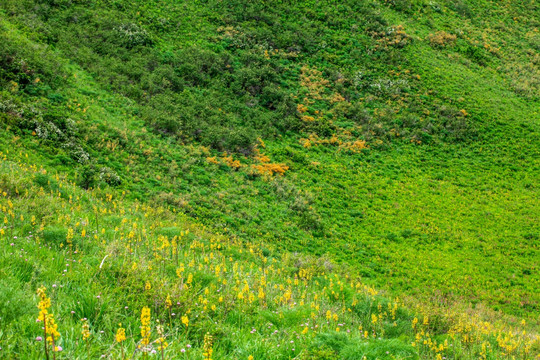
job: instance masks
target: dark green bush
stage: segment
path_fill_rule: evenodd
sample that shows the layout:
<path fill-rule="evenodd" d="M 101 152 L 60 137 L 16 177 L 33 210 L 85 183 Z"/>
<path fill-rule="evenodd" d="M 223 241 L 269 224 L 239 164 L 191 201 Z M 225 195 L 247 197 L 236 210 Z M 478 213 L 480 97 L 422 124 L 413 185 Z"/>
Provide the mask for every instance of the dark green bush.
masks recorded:
<path fill-rule="evenodd" d="M 97 182 L 97 178 L 98 172 L 96 168 L 93 164 L 88 164 L 79 168 L 78 173 L 78 185 L 85 189 L 91 188 L 95 186 Z"/>

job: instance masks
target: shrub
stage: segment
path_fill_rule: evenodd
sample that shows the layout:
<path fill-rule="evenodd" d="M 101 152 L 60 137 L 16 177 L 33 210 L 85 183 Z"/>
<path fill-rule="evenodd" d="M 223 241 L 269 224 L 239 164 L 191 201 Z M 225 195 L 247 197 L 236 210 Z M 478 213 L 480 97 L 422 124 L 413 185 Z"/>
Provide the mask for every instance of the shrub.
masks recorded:
<path fill-rule="evenodd" d="M 85 189 L 88 189 L 94 187 L 96 183 L 96 179 L 97 171 L 94 165 L 92 164 L 88 164 L 79 168 L 78 174 L 77 179 L 78 177 L 78 185 Z"/>
<path fill-rule="evenodd" d="M 2 31 L 0 33 L 0 84 L 3 88 L 9 82 L 15 83 L 20 90 L 28 92 L 33 92 L 44 83 L 51 88 L 57 88 L 62 83 L 63 78 L 66 74 L 64 70 L 63 64 L 45 45 L 32 44 L 9 35 L 9 31 L 5 31 L 1 25 Z"/>
<path fill-rule="evenodd" d="M 153 44 L 151 38 L 148 32 L 140 26 L 134 23 L 127 23 L 120 25 L 114 29 L 118 37 L 118 39 L 121 45 L 129 49 L 131 49 L 137 46 L 141 46 Z"/>
<path fill-rule="evenodd" d="M 486 53 L 483 49 L 470 44 L 466 44 L 468 45 L 463 46 L 460 48 L 460 52 L 466 57 L 476 63 L 482 66 L 483 66 L 487 65 L 488 59 L 488 57 Z"/>
<path fill-rule="evenodd" d="M 423 0 L 384 0 L 385 3 L 389 5 L 393 8 L 401 12 L 409 14 L 413 13 L 419 10 L 425 4 Z"/>
<path fill-rule="evenodd" d="M 473 13 L 469 7 L 467 3 L 461 0 L 454 1 L 450 2 L 450 5 L 453 10 L 460 15 L 466 17 L 471 18 L 473 15 Z"/>
<path fill-rule="evenodd" d="M 430 34 L 428 37 L 429 43 L 430 41 L 431 46 L 443 48 L 444 47 L 454 46 L 457 38 L 456 35 L 448 33 L 444 31 L 440 31 L 434 34 Z"/>
<path fill-rule="evenodd" d="M 121 179 L 120 177 L 115 171 L 108 167 L 103 167 L 99 170 L 98 179 L 101 181 L 109 185 L 113 186 L 117 186 L 121 184 Z"/>

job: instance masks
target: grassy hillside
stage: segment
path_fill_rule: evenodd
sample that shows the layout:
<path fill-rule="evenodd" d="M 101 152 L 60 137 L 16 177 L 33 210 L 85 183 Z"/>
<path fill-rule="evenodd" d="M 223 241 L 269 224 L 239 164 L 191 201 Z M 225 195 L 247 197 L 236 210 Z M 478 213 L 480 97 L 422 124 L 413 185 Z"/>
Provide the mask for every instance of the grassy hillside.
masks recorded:
<path fill-rule="evenodd" d="M 342 359 L 493 358 L 528 358 L 538 350 L 536 338 L 524 332 L 516 334 L 505 322 L 487 323 L 477 315 L 426 308 L 410 309 L 400 299 L 383 295 L 365 283 L 349 267 L 338 267 L 328 259 L 263 249 L 256 245 L 208 231 L 206 227 L 165 208 L 146 205 L 126 199 L 123 194 L 101 190 L 85 191 L 42 168 L 29 164 L 25 155 L 23 161 L 11 161 L 5 153 L 3 157 L 1 206 L 6 215 L 1 233 L 2 334 L 0 341 L 3 358 L 44 358 L 43 318 L 36 308 L 39 299 L 32 295 L 36 288 L 43 289 L 47 325 L 57 324 L 57 331 L 48 350 L 52 354 L 52 344 L 57 358 L 135 358 L 151 356 L 165 358 L 197 358 Z"/>
<path fill-rule="evenodd" d="M 229 2 L 9 0 L 0 5 L 0 149 L 3 155 L 1 176 L 3 229 L 2 304 L 0 346 L 10 358 L 38 357 L 44 343 L 37 343 L 35 290 L 44 284 L 52 298 L 65 358 L 119 357 L 120 347 L 130 356 L 141 356 L 140 310 L 147 305 L 164 326 L 168 358 L 202 356 L 207 331 L 213 338 L 214 358 L 425 358 L 529 358 L 538 352 L 539 271 L 539 180 L 540 43 L 538 8 L 534 2 L 416 1 L 269 3 Z M 118 321 L 123 323 L 129 336 L 122 346 L 112 346 Z M 91 334 L 87 341 L 81 338 L 79 318 L 88 318 Z M 68 268 L 62 277 L 66 259 L 75 260 L 79 269 Z M 28 262 L 12 262 L 16 250 Z M 181 313 L 189 317 L 190 325 L 181 324 Z M 192 355 L 180 352 L 190 342 Z M 279 337 L 265 327 L 278 326 Z M 194 285 L 185 287 L 190 272 Z M 159 339 L 153 325 L 151 341 Z M 167 306 L 167 295 L 177 307 Z M 13 308 L 15 299 L 25 306 Z"/>

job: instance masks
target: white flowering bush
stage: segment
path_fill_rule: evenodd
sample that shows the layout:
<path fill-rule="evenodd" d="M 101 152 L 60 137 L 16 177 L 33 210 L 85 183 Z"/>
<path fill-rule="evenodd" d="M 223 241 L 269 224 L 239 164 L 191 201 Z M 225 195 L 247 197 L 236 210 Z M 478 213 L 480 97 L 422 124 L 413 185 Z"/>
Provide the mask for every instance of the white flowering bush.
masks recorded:
<path fill-rule="evenodd" d="M 115 28 L 117 34 L 122 45 L 130 49 L 138 46 L 150 44 L 152 42 L 149 33 L 144 29 L 138 25 L 134 23 L 126 23 L 128 24 L 123 24 Z"/>

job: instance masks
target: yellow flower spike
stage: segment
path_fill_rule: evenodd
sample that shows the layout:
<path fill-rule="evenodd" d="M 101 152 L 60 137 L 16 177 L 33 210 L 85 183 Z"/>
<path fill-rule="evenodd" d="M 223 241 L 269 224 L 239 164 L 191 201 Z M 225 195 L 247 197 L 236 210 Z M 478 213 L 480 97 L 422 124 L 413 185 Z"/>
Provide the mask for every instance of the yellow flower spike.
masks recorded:
<path fill-rule="evenodd" d="M 120 343 L 126 340 L 125 328 L 122 328 L 122 324 L 120 323 L 115 336 L 115 339 L 117 343 Z"/>
<path fill-rule="evenodd" d="M 208 333 L 207 332 L 204 338 L 203 350 L 203 354 L 204 360 L 212 360 L 213 349 L 212 346 L 213 339 L 211 335 Z"/>
<path fill-rule="evenodd" d="M 189 319 L 187 315 L 183 315 L 181 318 L 182 324 L 186 326 L 187 328 L 189 325 Z"/>
<path fill-rule="evenodd" d="M 90 338 L 90 333 L 88 321 L 87 319 L 82 319 L 81 321 L 83 322 L 82 326 L 82 330 L 81 332 L 83 340 L 86 341 Z"/>
<path fill-rule="evenodd" d="M 120 323 L 115 336 L 115 339 L 118 344 L 120 344 L 124 341 L 126 340 L 125 328 L 122 328 L 122 324 Z M 121 352 L 121 356 L 122 360 L 124 359 L 124 350 L 123 346 L 120 346 Z"/>
<path fill-rule="evenodd" d="M 150 322 L 151 316 L 150 312 L 150 308 L 144 306 L 141 312 L 141 335 L 142 339 L 141 341 L 144 346 L 148 345 L 150 341 L 150 332 L 151 334 Z"/>
<path fill-rule="evenodd" d="M 159 337 L 156 341 L 159 345 L 158 348 L 158 350 L 162 352 L 168 347 L 168 343 L 165 341 L 164 334 L 164 330 L 162 325 L 158 325 L 157 328 L 157 330 Z"/>

